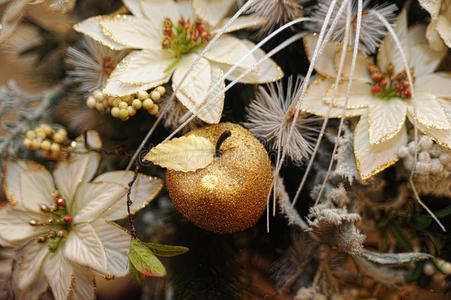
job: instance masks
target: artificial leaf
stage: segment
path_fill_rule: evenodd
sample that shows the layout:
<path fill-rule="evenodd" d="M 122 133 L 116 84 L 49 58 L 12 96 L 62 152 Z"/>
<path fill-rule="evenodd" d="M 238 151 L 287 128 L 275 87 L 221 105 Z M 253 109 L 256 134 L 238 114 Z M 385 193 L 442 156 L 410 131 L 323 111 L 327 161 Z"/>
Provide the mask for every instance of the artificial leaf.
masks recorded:
<path fill-rule="evenodd" d="M 395 253 L 379 253 L 366 250 L 362 250 L 362 256 L 371 261 L 380 264 L 401 264 L 424 259 L 432 258 L 432 256 L 426 253 L 417 252 Z"/>
<path fill-rule="evenodd" d="M 150 248 L 155 255 L 165 257 L 170 257 L 180 255 L 185 253 L 190 250 L 189 249 L 189 248 L 181 246 L 177 246 L 167 245 L 149 242 L 143 244 Z"/>
<path fill-rule="evenodd" d="M 406 275 L 405 279 L 406 283 L 412 283 L 416 281 L 420 278 L 423 273 L 423 269 L 424 263 L 423 261 L 418 261 L 420 262 L 415 262 L 415 267 L 410 269 L 409 270 L 406 274 Z"/>
<path fill-rule="evenodd" d="M 208 166 L 213 161 L 215 149 L 214 145 L 206 138 L 193 135 L 185 136 L 179 138 L 175 138 L 165 143 L 159 145 L 151 149 L 151 150 L 143 159 L 151 161 L 155 164 L 173 170 L 187 172 L 196 170 Z"/>
<path fill-rule="evenodd" d="M 144 275 L 137 270 L 131 262 L 130 262 L 129 266 L 130 265 L 129 269 L 130 275 L 135 282 L 140 285 L 141 285 L 144 279 Z"/>
<path fill-rule="evenodd" d="M 146 245 L 146 244 L 136 239 L 131 239 L 130 243 L 129 258 L 131 265 L 138 271 L 145 276 L 154 277 L 162 277 L 166 275 L 166 269 L 160 261 L 150 249 Z"/>
<path fill-rule="evenodd" d="M 388 228 L 390 232 L 390 233 L 394 238 L 395 239 L 397 244 L 405 251 L 412 251 L 413 249 L 412 245 L 408 236 L 406 232 L 396 223 L 392 223 Z"/>

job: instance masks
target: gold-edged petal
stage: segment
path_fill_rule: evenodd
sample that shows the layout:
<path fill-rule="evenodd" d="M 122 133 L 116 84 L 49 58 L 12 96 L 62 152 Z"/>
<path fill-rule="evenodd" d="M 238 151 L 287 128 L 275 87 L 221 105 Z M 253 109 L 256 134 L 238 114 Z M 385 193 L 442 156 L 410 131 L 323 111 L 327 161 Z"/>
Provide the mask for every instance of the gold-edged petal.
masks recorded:
<path fill-rule="evenodd" d="M 209 61 L 202 57 L 194 66 L 186 78 L 181 85 L 176 95 L 185 107 L 191 110 L 204 101 L 211 85 L 211 69 Z M 172 84 L 173 90 L 175 90 L 196 58 L 197 54 L 188 54 L 183 57 L 177 65 L 172 78 Z M 180 95 L 182 94 L 189 98 L 189 102 Z"/>
<path fill-rule="evenodd" d="M 114 50 L 121 50 L 127 47 L 123 45 L 115 42 L 105 36 L 101 27 L 100 24 L 101 21 L 106 20 L 110 18 L 109 16 L 94 16 L 74 25 L 73 27 L 75 31 L 82 33 L 88 36 L 101 44 L 110 48 Z"/>
<path fill-rule="evenodd" d="M 95 283 L 95 279 L 93 274 L 89 268 L 76 264 L 72 264 L 74 280 L 73 281 L 73 286 L 70 294 L 73 300 L 97 299 L 96 298 Z"/>
<path fill-rule="evenodd" d="M 415 86 L 415 91 L 418 90 L 429 93 L 437 97 L 451 99 L 451 73 L 437 72 L 438 73 L 428 74 L 420 77 L 416 79 Z"/>
<path fill-rule="evenodd" d="M 126 64 L 124 66 L 120 75 L 120 81 L 124 83 L 135 85 L 149 84 L 156 83 L 157 85 L 163 81 L 167 81 L 172 73 L 171 66 L 176 60 L 173 55 L 165 51 L 160 50 L 144 49 L 146 50 L 135 51 L 128 55 Z"/>
<path fill-rule="evenodd" d="M 359 122 L 356 127 L 354 134 L 354 152 L 358 171 L 362 180 L 366 180 L 396 163 L 400 159 L 397 155 L 399 149 L 407 143 L 407 136 L 406 127 L 402 125 L 402 129 L 392 138 L 382 143 L 375 145 L 370 145 L 368 131 L 368 118 L 366 114 L 361 116 L 361 117 Z"/>
<path fill-rule="evenodd" d="M 409 113 L 408 115 L 409 119 L 413 125 L 414 124 L 421 131 L 425 134 L 432 138 L 435 142 L 443 147 L 444 147 L 451 150 L 451 129 L 444 130 L 442 129 L 437 129 L 425 126 L 419 123 L 414 119 L 412 117 Z"/>
<path fill-rule="evenodd" d="M 364 108 L 368 106 L 375 98 L 371 95 L 371 87 L 368 83 L 354 80 L 352 82 L 349 98 L 347 102 L 347 109 L 353 109 Z M 344 108 L 346 101 L 346 96 L 349 83 L 348 81 L 340 82 L 336 90 L 334 98 L 333 106 L 339 108 Z M 326 92 L 323 98 L 324 103 L 328 105 L 331 102 L 335 85 L 333 84 Z"/>
<path fill-rule="evenodd" d="M 108 268 L 108 264 L 106 252 L 99 238 L 91 224 L 85 223 L 74 225 L 71 229 L 71 233 L 68 235 L 64 249 L 64 256 L 69 260 L 84 266 L 89 267 L 98 272 L 106 275 Z"/>
<path fill-rule="evenodd" d="M 40 276 L 43 276 L 43 272 L 42 267 L 45 259 L 49 253 L 48 245 L 44 243 L 38 243 L 33 240 L 28 243 L 25 247 L 18 251 L 17 260 L 17 264 L 15 268 L 15 272 L 17 276 L 15 282 L 18 288 L 22 290 L 28 289 L 32 284 L 38 281 Z"/>
<path fill-rule="evenodd" d="M 397 74 L 405 70 L 405 66 L 403 62 L 401 54 L 393 38 L 390 33 L 387 33 L 384 39 L 379 48 L 377 58 L 377 62 L 382 71 L 386 71 L 389 63 L 392 63 L 394 67 L 394 73 Z M 405 54 L 408 62 L 410 57 L 409 53 L 409 49 L 407 23 L 407 10 L 405 7 L 398 16 L 396 21 L 394 25 L 393 25 L 396 35 L 399 40 Z"/>
<path fill-rule="evenodd" d="M 107 272 L 102 275 L 108 276 L 112 275 L 116 277 L 119 276 L 119 277 L 127 275 L 129 270 L 128 255 L 131 236 L 124 230 L 102 219 L 97 219 L 91 224 L 100 240 L 102 243 L 105 250 L 108 262 L 108 267 Z"/>
<path fill-rule="evenodd" d="M 56 187 L 69 205 L 70 205 L 80 184 L 84 182 L 89 182 L 94 176 L 97 170 L 100 160 L 100 154 L 93 152 L 79 155 L 74 155 L 65 160 L 58 162 L 53 172 L 53 176 Z"/>
<path fill-rule="evenodd" d="M 122 1 L 125 6 L 134 16 L 139 17 L 144 17 L 143 13 L 142 13 L 140 4 L 140 0 L 122 0 Z"/>
<path fill-rule="evenodd" d="M 268 83 L 276 81 L 281 79 L 284 75 L 282 70 L 271 58 L 263 59 L 266 54 L 263 50 L 257 49 L 253 54 L 257 63 L 256 67 L 254 68 L 238 81 L 242 83 L 255 84 Z M 241 72 L 237 72 L 237 69 L 225 79 L 233 80 L 241 75 Z M 242 40 L 243 44 L 247 46 L 249 50 L 253 48 L 255 44 L 247 40 Z M 227 65 L 223 65 L 219 64 L 218 66 L 225 72 L 229 69 Z"/>
<path fill-rule="evenodd" d="M 27 170 L 45 170 L 45 167 L 35 162 L 28 160 L 9 160 L 5 162 L 4 171 L 4 177 L 3 188 L 6 196 L 9 202 L 14 205 L 18 208 L 24 209 L 23 200 L 21 196 L 20 180 L 21 174 Z"/>
<path fill-rule="evenodd" d="M 132 215 L 143 208 L 155 198 L 163 186 L 163 181 L 156 177 L 151 177 L 143 174 L 139 174 L 132 188 L 130 196 L 132 200 L 130 208 Z M 113 171 L 102 174 L 96 178 L 95 178 L 93 182 L 112 182 L 127 187 L 132 180 L 135 172 L 127 171 Z M 128 215 L 127 210 L 127 206 L 123 204 L 126 203 L 126 194 L 124 197 L 112 205 L 102 214 L 101 218 L 112 221 L 124 218 Z"/>
<path fill-rule="evenodd" d="M 368 106 L 368 116 L 369 138 L 370 145 L 374 145 L 382 143 L 394 137 L 402 128 L 405 122 L 407 110 L 407 104 L 403 101 L 396 98 L 389 100 L 384 100 L 374 98 Z"/>
<path fill-rule="evenodd" d="M 319 56 L 317 57 L 316 62 L 314 67 L 316 71 L 324 77 L 333 78 L 337 77 L 336 71 L 334 65 L 334 57 L 336 53 L 341 51 L 342 45 L 337 42 L 328 40 Z M 312 61 L 312 57 L 318 42 L 318 34 L 306 34 L 303 39 L 305 52 L 310 62 Z"/>
<path fill-rule="evenodd" d="M 227 65 L 231 67 L 249 52 L 249 47 L 241 40 L 229 34 L 225 34 L 219 38 L 205 54 L 205 58 L 214 62 Z M 252 67 L 256 62 L 254 55 L 251 55 L 241 63 L 236 70 L 241 73 L 247 69 Z"/>
<path fill-rule="evenodd" d="M 154 82 L 143 84 L 138 85 L 126 83 L 121 81 L 121 74 L 131 57 L 130 54 L 119 63 L 111 74 L 104 88 L 103 93 L 107 95 L 116 96 L 123 96 L 132 94 L 137 92 L 141 90 L 146 90 L 157 86 L 165 83 L 170 80 L 171 73 L 168 73 L 168 76 L 159 82 Z"/>
<path fill-rule="evenodd" d="M 357 80 L 363 82 L 371 82 L 371 78 L 368 69 L 368 64 L 372 62 L 371 58 L 366 56 L 363 52 L 359 51 L 356 60 L 355 68 L 353 76 L 352 76 L 354 80 Z M 352 49 L 347 49 L 342 70 L 341 80 L 349 80 L 350 78 L 351 68 L 353 53 Z M 337 74 L 339 69 L 341 57 L 341 51 L 337 51 L 333 58 L 334 62 L 334 66 Z"/>
<path fill-rule="evenodd" d="M 50 286 L 55 300 L 67 300 L 72 286 L 73 280 L 73 272 L 71 263 L 64 257 L 62 250 L 51 253 L 49 253 L 44 263 L 43 267 L 45 275 Z"/>
<path fill-rule="evenodd" d="M 32 170 L 27 170 L 22 173 L 20 177 L 20 190 L 23 207 L 28 210 L 36 213 L 40 213 L 40 205 L 43 204 L 50 206 L 53 204 L 53 199 L 52 192 L 56 189 L 51 175 L 46 169 L 34 169 Z"/>
<path fill-rule="evenodd" d="M 253 29 L 264 25 L 267 21 L 266 19 L 260 16 L 256 15 L 248 15 L 246 16 L 241 16 L 235 19 L 225 31 L 225 33 L 232 32 L 244 29 Z M 219 32 L 222 28 L 230 19 L 231 18 L 224 18 L 216 27 L 215 29 L 211 30 L 211 33 L 215 34 Z"/>
<path fill-rule="evenodd" d="M 71 211 L 74 216 L 73 223 L 75 224 L 85 222 L 91 222 L 110 208 L 115 203 L 125 195 L 127 191 L 125 187 L 119 184 L 111 182 L 94 182 L 92 183 L 84 183 L 80 185 L 72 205 Z"/>
<path fill-rule="evenodd" d="M 451 16 L 450 18 L 451 12 L 451 4 L 448 4 L 448 10 L 447 15 L 440 15 L 437 21 L 437 25 L 436 29 L 444 43 L 448 48 L 451 48 L 451 21 L 450 23 Z"/>
<path fill-rule="evenodd" d="M 117 15 L 117 16 L 104 19 L 99 22 L 99 23 L 104 35 L 116 43 L 121 44 L 128 48 L 162 50 L 161 46 L 161 42 L 163 39 L 163 32 L 161 26 L 157 26 L 147 19 L 128 15 Z"/>
<path fill-rule="evenodd" d="M 192 0 L 193 9 L 197 17 L 208 23 L 210 26 L 215 27 L 227 14 L 230 10 L 233 4 L 234 4 L 234 0 L 217 0 L 213 1 L 209 0 Z"/>
<path fill-rule="evenodd" d="M 41 216 L 33 213 L 20 210 L 6 203 L 0 210 L 0 241 L 4 241 L 9 244 L 6 246 L 12 245 L 19 247 L 25 245 L 29 241 L 34 238 L 47 232 L 48 228 L 41 226 L 30 226 L 29 221 L 33 219 L 36 220 L 40 220 Z"/>
<path fill-rule="evenodd" d="M 434 95 L 424 92 L 416 91 L 414 98 L 410 100 L 410 104 L 408 110 L 409 114 L 419 123 L 423 125 L 431 128 L 442 129 L 451 129 L 450 123 L 448 119 L 442 106 L 438 100 Z"/>
<path fill-rule="evenodd" d="M 170 18 L 172 22 L 177 23 L 179 19 L 180 15 L 178 8 L 175 1 L 171 0 L 140 0 L 141 10 L 146 18 L 152 22 L 158 28 L 163 29 L 163 22 L 166 17 Z"/>
<path fill-rule="evenodd" d="M 359 116 L 366 110 L 360 109 L 351 109 L 345 110 L 341 108 L 337 108 L 331 107 L 329 110 L 329 105 L 327 105 L 321 100 L 329 89 L 332 84 L 333 86 L 333 81 L 323 77 L 319 76 L 310 85 L 307 90 L 304 98 L 301 103 L 301 111 L 323 117 L 329 116 L 331 118 L 340 118 L 345 112 L 345 117 L 352 117 Z"/>

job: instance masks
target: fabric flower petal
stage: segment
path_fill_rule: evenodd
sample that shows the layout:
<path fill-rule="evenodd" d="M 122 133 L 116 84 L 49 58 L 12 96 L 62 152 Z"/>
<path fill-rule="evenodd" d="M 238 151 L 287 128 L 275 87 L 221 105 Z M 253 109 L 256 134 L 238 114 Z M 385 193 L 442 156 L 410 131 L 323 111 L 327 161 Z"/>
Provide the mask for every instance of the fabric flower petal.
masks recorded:
<path fill-rule="evenodd" d="M 142 11 L 144 15 L 149 20 L 156 26 L 162 30 L 164 18 L 168 17 L 175 23 L 177 23 L 179 19 L 180 15 L 175 1 L 171 0 L 141 0 L 140 2 Z"/>
<path fill-rule="evenodd" d="M 434 95 L 424 92 L 416 91 L 415 96 L 411 101 L 408 109 L 409 113 L 416 121 L 425 126 L 434 128 L 439 129 L 450 129 L 450 123 L 441 104 Z"/>
<path fill-rule="evenodd" d="M 23 199 L 23 205 L 27 210 L 32 211 L 36 213 L 41 213 L 40 206 L 42 203 L 50 207 L 53 203 L 53 198 L 52 193 L 55 189 L 55 188 L 51 174 L 45 169 L 36 169 L 32 170 L 27 170 L 22 173 L 20 179 L 20 185 L 21 199 Z"/>
<path fill-rule="evenodd" d="M 100 156 L 98 153 L 90 152 L 89 153 L 80 155 L 72 156 L 67 160 L 61 161 L 58 163 L 53 173 L 53 177 L 57 188 L 61 194 L 66 199 L 66 203 L 70 204 L 75 195 L 76 191 L 81 183 L 90 181 L 96 173 L 100 160 Z"/>
<path fill-rule="evenodd" d="M 244 76 L 237 82 L 252 84 L 267 83 L 276 81 L 282 78 L 284 74 L 280 67 L 271 59 L 269 58 L 262 60 L 266 54 L 263 50 L 257 49 L 253 54 L 257 63 L 256 68 L 253 69 Z M 237 69 L 226 78 L 229 80 L 233 80 L 237 78 L 241 75 L 241 72 L 237 72 Z M 247 40 L 241 41 L 247 46 L 249 50 L 253 48 L 255 44 Z M 225 73 L 228 69 L 226 65 L 219 65 Z"/>
<path fill-rule="evenodd" d="M 71 211 L 74 216 L 73 223 L 75 224 L 83 222 L 89 222 L 93 221 L 126 194 L 127 190 L 125 187 L 116 183 L 108 182 L 97 182 L 93 183 L 83 183 L 78 190 L 72 205 Z M 123 205 L 126 206 L 124 201 Z"/>
<path fill-rule="evenodd" d="M 428 127 L 418 122 L 409 115 L 408 116 L 411 123 L 418 127 L 419 130 L 430 137 L 438 144 L 448 149 L 451 149 L 451 129 L 443 130 L 445 129 L 439 129 Z"/>
<path fill-rule="evenodd" d="M 368 83 L 359 81 L 354 81 L 353 79 L 352 83 L 349 98 L 347 104 L 347 109 L 363 108 L 368 106 L 375 98 L 371 94 L 371 87 Z M 346 96 L 349 83 L 348 81 L 340 82 L 336 90 L 333 105 L 334 107 L 343 108 L 346 103 Z M 329 104 L 332 99 L 334 88 L 333 84 L 327 91 L 323 98 L 324 104 Z"/>
<path fill-rule="evenodd" d="M 76 264 L 72 264 L 74 278 L 73 281 L 73 286 L 71 294 L 74 300 L 96 299 L 95 282 L 93 273 L 86 267 Z"/>
<path fill-rule="evenodd" d="M 319 56 L 318 56 L 314 67 L 317 72 L 323 76 L 331 78 L 335 78 L 337 76 L 336 71 L 334 65 L 334 57 L 336 53 L 341 51 L 341 47 L 338 42 L 328 40 Z M 308 58 L 311 63 L 313 54 L 317 45 L 318 39 L 318 35 L 314 34 L 306 34 L 303 39 L 305 51 Z"/>
<path fill-rule="evenodd" d="M 363 52 L 359 51 L 356 58 L 356 62 L 354 71 L 353 78 L 362 82 L 371 82 L 370 75 L 368 69 L 368 64 L 373 60 L 366 56 Z M 341 78 L 344 80 L 350 80 L 353 52 L 350 48 L 346 52 L 343 66 L 341 75 L 342 74 Z M 334 58 L 334 65 L 337 76 L 339 68 L 341 59 L 342 50 L 340 50 L 335 53 Z"/>
<path fill-rule="evenodd" d="M 407 134 L 405 125 L 393 138 L 376 145 L 370 145 L 368 131 L 368 116 L 364 114 L 357 125 L 354 134 L 354 150 L 356 161 L 358 171 L 362 180 L 366 180 L 394 164 L 400 159 L 397 155 L 400 148 L 406 145 L 407 141 Z"/>
<path fill-rule="evenodd" d="M 19 275 L 15 268 L 13 273 L 12 286 L 14 293 L 15 299 L 39 300 L 42 299 L 42 295 L 48 290 L 49 286 L 46 277 L 42 272 L 30 286 L 24 289 L 17 286 L 18 279 Z"/>
<path fill-rule="evenodd" d="M 57 251 L 51 254 L 50 252 L 44 263 L 44 272 L 48 282 L 51 288 L 55 300 L 66 300 L 68 297 L 72 286 L 73 280 L 73 272 L 71 264 L 64 256 L 62 251 Z"/>
<path fill-rule="evenodd" d="M 265 24 L 267 21 L 266 19 L 257 15 L 248 15 L 244 16 L 241 16 L 235 19 L 225 31 L 225 33 L 232 32 L 244 29 L 250 28 L 254 28 L 259 27 Z M 223 26 L 231 19 L 229 18 L 225 18 L 216 26 L 217 27 L 210 32 L 214 34 L 215 34 L 221 31 Z"/>
<path fill-rule="evenodd" d="M 146 206 L 149 202 L 155 198 L 160 191 L 163 185 L 163 181 L 160 178 L 152 177 L 139 173 L 137 178 L 133 185 L 130 195 L 133 204 L 130 207 L 131 213 L 134 214 L 142 208 Z M 112 182 L 127 187 L 132 180 L 135 172 L 127 171 L 113 171 L 102 174 L 96 178 L 95 178 L 93 182 Z M 121 219 L 127 217 L 126 195 L 124 197 L 112 205 L 102 214 L 101 218 L 112 221 Z"/>
<path fill-rule="evenodd" d="M 384 39 L 379 48 L 377 58 L 377 63 L 382 71 L 386 71 L 390 62 L 394 67 L 394 73 L 397 74 L 405 70 L 405 65 L 403 62 L 401 54 L 394 40 L 390 33 L 387 33 Z M 408 9 L 404 8 L 399 15 L 393 27 L 397 37 L 399 39 L 402 49 L 406 56 L 407 61 L 409 62 L 410 55 L 409 52 L 408 35 L 407 24 L 407 10 Z"/>
<path fill-rule="evenodd" d="M 426 92 L 438 97 L 451 99 L 451 73 L 437 72 L 439 73 L 435 73 L 422 76 L 416 79 L 415 86 L 415 91 L 419 90 L 422 92 Z"/>
<path fill-rule="evenodd" d="M 213 1 L 209 0 L 193 0 L 192 3 L 193 9 L 196 15 L 197 16 L 204 21 L 205 21 L 211 26 L 215 27 L 227 14 L 230 10 L 235 0 L 217 0 Z"/>
<path fill-rule="evenodd" d="M 451 28 L 450 17 L 449 17 L 451 10 L 451 6 L 449 3 L 448 6 L 448 17 L 447 17 L 443 15 L 440 16 L 437 21 L 437 25 L 436 29 L 445 44 L 448 48 L 451 48 Z"/>
<path fill-rule="evenodd" d="M 345 117 L 352 117 L 361 115 L 365 111 L 362 109 L 351 109 L 345 110 L 341 108 L 336 108 L 332 107 L 329 111 L 329 105 L 327 105 L 321 100 L 326 92 L 328 91 L 331 85 L 333 85 L 333 81 L 327 79 L 323 77 L 319 77 L 310 84 L 307 90 L 304 98 L 301 103 L 301 110 L 308 113 L 323 117 L 329 116 L 331 118 L 338 118 L 342 116 L 343 112 L 345 112 Z"/>
<path fill-rule="evenodd" d="M 100 21 L 100 26 L 102 29 L 104 35 L 116 43 L 121 44 L 129 48 L 161 50 L 161 44 L 163 37 L 162 26 L 156 26 L 150 21 L 144 18 L 126 15 L 117 15 L 117 16 L 106 19 Z"/>
<path fill-rule="evenodd" d="M 222 36 L 215 42 L 207 53 L 205 53 L 205 58 L 220 64 L 225 64 L 231 67 L 250 51 L 249 49 L 243 41 L 228 34 Z M 253 55 L 251 55 L 243 61 L 236 70 L 241 73 L 247 69 L 252 67 L 257 62 Z"/>
<path fill-rule="evenodd" d="M 28 160 L 9 160 L 5 162 L 4 177 L 4 181 L 3 186 L 5 194 L 7 198 L 10 203 L 18 208 L 24 209 L 23 201 L 21 193 L 20 182 L 21 174 L 27 170 L 45 170 L 45 167 L 35 162 Z"/>
<path fill-rule="evenodd" d="M 123 276 L 127 275 L 129 270 L 128 255 L 131 236 L 123 229 L 113 223 L 109 223 L 101 219 L 99 219 L 92 223 L 91 224 L 105 249 L 108 262 L 108 266 L 105 275 Z"/>
<path fill-rule="evenodd" d="M 151 84 L 155 86 L 160 85 L 168 81 L 172 73 L 171 68 L 172 64 L 177 60 L 167 51 L 145 49 L 147 50 L 135 51 L 127 56 L 127 61 L 120 75 L 120 81 L 126 83 L 135 85 L 146 84 Z"/>
<path fill-rule="evenodd" d="M 9 244 L 20 247 L 27 243 L 31 239 L 47 232 L 47 228 L 40 226 L 30 226 L 29 223 L 30 220 L 35 219 L 39 220 L 40 216 L 29 212 L 22 211 L 13 207 L 10 205 L 6 205 L 0 209 L 0 238 Z"/>
<path fill-rule="evenodd" d="M 183 82 L 176 95 L 185 107 L 191 110 L 194 107 L 204 101 L 206 97 L 211 84 L 211 69 L 210 64 L 205 58 L 201 58 L 198 63 L 194 65 L 194 67 Z M 197 54 L 190 54 L 183 57 L 177 65 L 177 66 L 172 79 L 172 85 L 174 91 L 178 86 L 187 71 L 196 58 Z M 190 99 L 187 101 L 182 97 L 178 97 L 179 94 L 183 94 Z"/>
<path fill-rule="evenodd" d="M 369 142 L 372 145 L 379 144 L 394 137 L 402 128 L 405 121 L 407 109 L 407 104 L 401 100 L 396 98 L 389 100 L 375 99 L 369 104 L 368 109 Z"/>
<path fill-rule="evenodd" d="M 143 12 L 142 14 L 140 3 L 142 1 L 138 0 L 122 0 L 123 3 L 132 14 L 137 17 L 144 17 Z"/>
<path fill-rule="evenodd" d="M 106 252 L 101 242 L 92 225 L 85 223 L 82 224 L 77 224 L 73 226 L 69 235 L 68 236 L 64 250 L 64 256 L 68 259 L 81 265 L 89 267 L 105 275 L 108 267 Z"/>
<path fill-rule="evenodd" d="M 105 36 L 100 25 L 100 22 L 109 18 L 109 16 L 96 16 L 87 19 L 81 22 L 74 25 L 73 27 L 75 31 L 82 33 L 88 36 L 101 44 L 110 48 L 114 50 L 121 50 L 127 47 L 123 45 L 115 42 L 109 38 Z"/>
<path fill-rule="evenodd" d="M 42 276 L 43 269 L 41 268 L 46 257 L 50 253 L 48 247 L 45 243 L 38 243 L 35 241 L 30 241 L 24 248 L 20 250 L 17 256 L 17 264 L 15 268 L 15 274 L 17 278 L 15 281 L 19 289 L 24 290 L 30 287 L 34 283 L 40 279 L 37 277 Z"/>

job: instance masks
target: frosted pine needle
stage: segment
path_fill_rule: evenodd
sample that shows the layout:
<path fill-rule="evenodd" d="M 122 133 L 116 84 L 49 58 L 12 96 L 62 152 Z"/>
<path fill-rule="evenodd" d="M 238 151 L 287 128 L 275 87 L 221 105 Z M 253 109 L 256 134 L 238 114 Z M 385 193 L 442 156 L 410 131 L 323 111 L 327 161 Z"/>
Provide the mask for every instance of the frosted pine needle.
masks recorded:
<path fill-rule="evenodd" d="M 255 1 L 249 8 L 246 12 L 253 14 L 263 17 L 267 20 L 267 23 L 261 27 L 258 33 L 260 37 L 271 31 L 278 25 L 284 24 L 292 20 L 303 16 L 303 10 L 301 4 L 307 0 L 261 0 L 259 1 Z"/>
<path fill-rule="evenodd" d="M 397 9 L 395 4 L 387 4 L 377 5 L 373 7 L 369 6 L 370 1 L 366 0 L 363 4 L 363 8 L 361 29 L 359 39 L 359 49 L 368 54 L 374 53 L 386 34 L 385 25 L 373 14 L 368 14 L 369 9 L 375 10 L 386 18 L 391 23 L 393 23 L 396 17 L 395 13 Z M 331 0 L 320 0 L 311 17 L 317 21 L 312 26 L 313 31 L 318 31 L 322 28 L 324 20 L 330 6 Z M 345 36 L 346 20 L 346 13 L 342 13 L 338 18 L 337 24 L 332 34 L 332 39 L 342 43 Z M 349 37 L 348 43 L 351 47 L 354 45 L 357 16 L 357 1 L 352 1 L 351 31 Z M 340 5 L 337 5 L 335 10 L 332 15 L 332 19 L 335 18 L 337 12 Z"/>
<path fill-rule="evenodd" d="M 247 108 L 247 120 L 244 124 L 255 136 L 268 142 L 269 146 L 275 150 L 280 150 L 281 145 L 285 145 L 287 156 L 291 158 L 294 162 L 300 163 L 306 158 L 310 156 L 319 131 L 317 126 L 319 118 L 301 114 L 295 122 L 294 118 L 296 101 L 295 96 L 302 85 L 302 80 L 299 76 L 295 82 L 291 76 L 287 83 L 286 94 L 281 81 L 267 85 L 267 89 L 260 86 L 255 98 Z M 290 140 L 287 139 L 290 126 L 294 120 L 296 125 Z"/>
<path fill-rule="evenodd" d="M 80 49 L 72 47 L 68 47 L 66 62 L 74 67 L 73 70 L 68 71 L 68 75 L 73 78 L 73 80 L 80 83 L 79 90 L 81 92 L 88 95 L 96 90 L 102 90 L 109 76 L 116 66 L 125 55 L 127 51 L 115 51 L 108 48 L 89 38 L 86 38 L 82 40 Z"/>

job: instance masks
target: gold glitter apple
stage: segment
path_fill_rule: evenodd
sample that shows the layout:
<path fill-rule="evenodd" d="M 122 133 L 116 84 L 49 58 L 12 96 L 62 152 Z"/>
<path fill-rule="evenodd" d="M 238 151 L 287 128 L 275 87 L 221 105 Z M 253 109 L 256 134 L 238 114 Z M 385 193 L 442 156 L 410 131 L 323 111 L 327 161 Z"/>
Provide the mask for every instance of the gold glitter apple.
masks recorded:
<path fill-rule="evenodd" d="M 176 209 L 190 221 L 202 229 L 222 234 L 230 233 L 244 230 L 254 225 L 265 210 L 267 196 L 269 192 L 272 180 L 272 168 L 267 152 L 261 143 L 248 131 L 239 125 L 231 123 L 221 123 L 190 131 L 187 136 L 194 135 L 206 138 L 216 145 L 215 159 L 207 167 L 190 172 L 167 170 L 166 177 L 167 188 Z"/>

